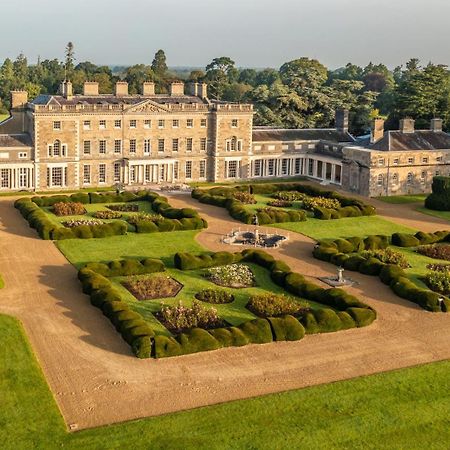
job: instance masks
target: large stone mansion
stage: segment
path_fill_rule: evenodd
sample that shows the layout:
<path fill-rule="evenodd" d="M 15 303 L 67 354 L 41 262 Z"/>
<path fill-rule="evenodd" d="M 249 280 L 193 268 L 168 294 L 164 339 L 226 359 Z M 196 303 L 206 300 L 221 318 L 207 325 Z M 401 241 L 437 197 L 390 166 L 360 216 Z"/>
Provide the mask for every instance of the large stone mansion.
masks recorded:
<path fill-rule="evenodd" d="M 129 95 L 127 82 L 117 82 L 114 95 L 101 95 L 96 82 L 85 82 L 83 95 L 74 95 L 71 82 L 64 81 L 58 95 L 40 95 L 30 102 L 25 91 L 12 91 L 11 96 L 11 116 L 0 124 L 0 191 L 46 191 L 118 185 L 138 186 L 199 181 L 226 182 L 241 180 L 286 178 L 303 176 L 368 196 L 429 192 L 433 175 L 449 175 L 450 153 L 450 136 L 442 131 L 442 123 L 438 118 L 432 121 L 430 130 L 414 130 L 414 120 L 404 118 L 398 131 L 385 131 L 382 119 L 376 119 L 370 137 L 357 139 L 348 132 L 348 111 L 337 111 L 335 129 L 280 129 L 253 126 L 253 105 L 235 104 L 208 99 L 206 84 L 193 83 L 186 88 L 182 82 L 172 82 L 169 94 L 155 94 L 155 85 L 150 82 L 143 83 L 141 95 Z"/>

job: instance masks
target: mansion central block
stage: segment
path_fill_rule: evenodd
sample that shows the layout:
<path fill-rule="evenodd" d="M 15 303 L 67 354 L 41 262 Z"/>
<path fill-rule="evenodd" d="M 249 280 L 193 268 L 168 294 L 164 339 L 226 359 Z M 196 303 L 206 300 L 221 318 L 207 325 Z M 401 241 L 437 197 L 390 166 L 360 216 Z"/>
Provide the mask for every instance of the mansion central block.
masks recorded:
<path fill-rule="evenodd" d="M 186 91 L 184 83 L 172 82 L 169 94 L 155 94 L 155 85 L 150 82 L 144 83 L 140 95 L 129 95 L 127 82 L 117 82 L 114 95 L 99 94 L 97 82 L 85 82 L 83 95 L 74 95 L 71 82 L 64 81 L 58 95 L 40 95 L 30 102 L 25 91 L 12 91 L 11 96 L 11 116 L 0 124 L 0 191 L 43 191 L 120 185 L 140 187 L 150 184 L 175 184 L 197 181 L 219 182 L 267 178 L 271 179 L 303 176 L 368 196 L 429 192 L 433 175 L 447 175 L 450 161 L 450 137 L 442 131 L 442 121 L 434 119 L 429 130 L 415 130 L 412 119 L 403 119 L 399 131 L 384 131 L 384 123 L 378 118 L 369 137 L 357 139 L 348 132 L 348 112 L 337 111 L 335 129 L 281 129 L 253 126 L 253 105 L 236 104 L 207 99 L 207 85 L 192 83 Z"/>

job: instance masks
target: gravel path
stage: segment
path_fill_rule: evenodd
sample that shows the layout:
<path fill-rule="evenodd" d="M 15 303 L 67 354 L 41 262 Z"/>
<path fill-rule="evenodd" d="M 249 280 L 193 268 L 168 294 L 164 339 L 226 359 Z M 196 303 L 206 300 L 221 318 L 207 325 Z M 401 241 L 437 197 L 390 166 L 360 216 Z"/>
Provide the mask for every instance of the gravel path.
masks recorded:
<path fill-rule="evenodd" d="M 300 342 L 285 342 L 224 349 L 206 353 L 159 360 L 137 360 L 112 326 L 81 292 L 75 270 L 51 242 L 40 240 L 13 207 L 11 198 L 2 198 L 0 202 L 0 270 L 6 283 L 0 297 L 0 312 L 18 317 L 22 322 L 67 425 L 72 429 L 80 429 L 197 407 L 355 377 L 450 358 L 450 315 L 429 313 L 396 296 L 376 278 L 352 273 L 352 277 L 361 284 L 348 290 L 378 310 L 379 319 L 369 327 L 328 334 L 308 336 Z M 275 257 L 284 259 L 293 269 L 312 277 L 334 273 L 334 267 L 311 258 L 312 240 L 292 232 L 289 243 L 283 249 L 271 251 Z M 186 196 L 172 196 L 174 205 L 188 205 L 198 209 L 208 221 L 211 227 L 198 235 L 198 242 L 212 250 L 225 248 L 219 241 L 220 236 L 238 223 L 230 219 L 224 209 L 200 204 Z M 446 228 L 441 221 L 395 205 L 383 204 L 382 214 L 399 223 L 425 230 Z"/>

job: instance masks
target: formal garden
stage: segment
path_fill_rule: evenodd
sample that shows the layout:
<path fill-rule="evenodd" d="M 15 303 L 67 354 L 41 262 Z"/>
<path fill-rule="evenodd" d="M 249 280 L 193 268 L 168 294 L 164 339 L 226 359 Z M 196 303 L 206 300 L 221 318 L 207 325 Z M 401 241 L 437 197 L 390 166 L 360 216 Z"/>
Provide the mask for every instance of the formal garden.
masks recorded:
<path fill-rule="evenodd" d="M 92 306 L 99 307 L 139 358 L 175 356 L 225 347 L 281 341 L 301 340 L 306 334 L 329 332 L 370 325 L 376 317 L 376 311 L 345 291 L 337 288 L 324 289 L 292 271 L 287 265 L 261 250 L 245 250 L 239 253 L 219 252 L 214 254 L 181 252 L 174 255 L 172 264 L 165 265 L 161 260 L 148 258 L 140 260 L 129 259 L 89 263 L 80 268 L 79 275 L 84 293 L 89 294 Z"/>

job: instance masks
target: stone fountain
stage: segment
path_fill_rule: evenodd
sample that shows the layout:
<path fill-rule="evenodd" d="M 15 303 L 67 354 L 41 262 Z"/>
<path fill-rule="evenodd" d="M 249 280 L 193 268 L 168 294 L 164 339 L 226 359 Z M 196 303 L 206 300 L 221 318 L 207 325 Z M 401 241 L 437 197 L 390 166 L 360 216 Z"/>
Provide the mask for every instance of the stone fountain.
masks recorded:
<path fill-rule="evenodd" d="M 232 230 L 229 234 L 222 237 L 222 242 L 231 245 L 249 245 L 262 248 L 278 248 L 280 244 L 288 240 L 289 236 L 276 233 L 270 233 L 268 232 L 264 233 L 259 230 L 259 221 L 257 216 L 255 213 L 253 220 L 254 230 L 242 230 L 239 228 L 236 230 Z"/>

